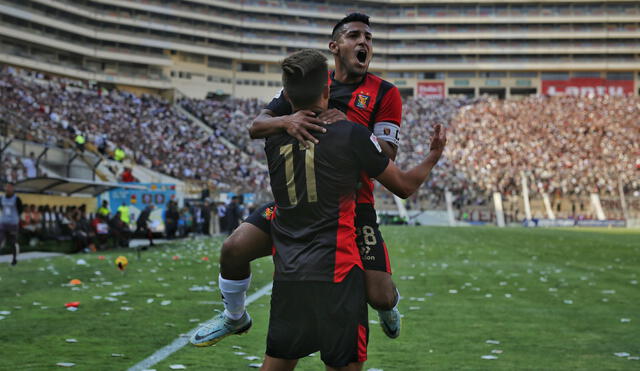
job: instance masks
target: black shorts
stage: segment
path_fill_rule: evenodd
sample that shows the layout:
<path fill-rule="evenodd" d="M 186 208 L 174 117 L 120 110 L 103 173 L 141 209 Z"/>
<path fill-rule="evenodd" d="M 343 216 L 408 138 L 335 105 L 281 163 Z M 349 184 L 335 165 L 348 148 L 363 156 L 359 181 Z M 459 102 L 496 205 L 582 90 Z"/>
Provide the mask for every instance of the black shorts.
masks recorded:
<path fill-rule="evenodd" d="M 372 270 L 383 271 L 391 274 L 390 262 L 386 245 L 382 237 L 377 220 L 376 212 L 372 204 L 357 204 L 356 211 L 355 225 L 357 234 L 356 242 L 359 249 L 363 265 L 366 270 Z M 261 206 L 252 213 L 245 221 L 259 228 L 267 234 L 270 234 L 270 224 L 273 217 L 274 201 Z"/>
<path fill-rule="evenodd" d="M 364 275 L 360 268 L 354 267 L 344 280 L 339 283 L 310 281 L 274 281 L 271 298 L 271 306 L 266 354 L 271 357 L 291 360 L 301 358 L 320 350 L 322 362 L 332 367 L 343 367 L 353 362 L 364 362 L 367 358 L 368 330 L 368 314 L 364 284 Z"/>
<path fill-rule="evenodd" d="M 377 220 L 376 212 L 372 204 L 357 204 L 356 209 L 356 217 L 355 221 L 356 231 L 356 242 L 359 249 L 363 265 L 366 270 L 372 270 L 383 271 L 391 274 L 390 264 L 386 245 L 382 237 Z"/>
<path fill-rule="evenodd" d="M 269 235 L 271 234 L 270 227 L 271 220 L 273 219 L 273 213 L 275 205 L 275 202 L 271 202 L 264 204 L 258 208 L 243 221 L 253 225 L 257 227 Z"/>

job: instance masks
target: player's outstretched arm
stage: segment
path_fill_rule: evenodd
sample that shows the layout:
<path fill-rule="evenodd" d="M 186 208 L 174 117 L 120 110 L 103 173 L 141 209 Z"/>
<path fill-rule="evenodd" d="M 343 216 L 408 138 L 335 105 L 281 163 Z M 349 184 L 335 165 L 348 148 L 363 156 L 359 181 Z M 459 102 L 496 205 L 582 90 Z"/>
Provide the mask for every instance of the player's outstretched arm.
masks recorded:
<path fill-rule="evenodd" d="M 321 126 L 326 122 L 317 118 L 314 112 L 306 110 L 299 111 L 289 115 L 277 116 L 271 111 L 267 109 L 263 109 L 257 117 L 253 121 L 249 130 L 250 137 L 253 139 L 258 139 L 285 132 L 297 139 L 300 143 L 306 147 L 306 141 L 318 142 L 309 131 L 324 132 L 327 130 Z"/>
<path fill-rule="evenodd" d="M 440 125 L 436 125 L 434 135 L 431 140 L 430 151 L 426 158 L 418 165 L 408 171 L 404 171 L 399 168 L 391 161 L 382 173 L 375 178 L 393 193 L 401 198 L 405 199 L 412 195 L 422 184 L 426 180 L 434 166 L 436 165 L 442 154 L 446 143 L 446 130 Z"/>

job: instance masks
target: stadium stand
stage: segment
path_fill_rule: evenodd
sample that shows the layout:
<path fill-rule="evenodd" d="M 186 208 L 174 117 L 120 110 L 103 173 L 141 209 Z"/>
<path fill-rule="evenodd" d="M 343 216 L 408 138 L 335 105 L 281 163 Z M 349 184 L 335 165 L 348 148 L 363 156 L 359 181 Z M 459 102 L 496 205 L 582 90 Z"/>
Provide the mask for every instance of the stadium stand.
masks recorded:
<path fill-rule="evenodd" d="M 98 148 L 105 147 L 105 153 L 113 153 L 116 148 L 122 148 L 138 163 L 174 177 L 186 179 L 206 180 L 215 188 L 232 190 L 238 187 L 265 188 L 266 174 L 263 169 L 254 165 L 252 161 L 239 155 L 239 150 L 225 146 L 215 135 L 209 136 L 178 113 L 169 102 L 158 97 L 144 94 L 140 96 L 124 91 L 91 88 L 79 81 L 29 73 L 23 70 L 5 67 L 0 76 L 3 108 L 19 113 L 31 123 L 29 132 L 32 139 L 39 142 L 57 142 L 63 139 L 69 139 L 80 133 L 86 136 L 88 142 L 95 143 Z"/>
<path fill-rule="evenodd" d="M 246 1 L 239 3 L 215 0 L 205 1 L 10 0 L 1 0 L 0 61 L 41 70 L 135 89 L 163 91 L 178 88 L 191 98 L 203 98 L 208 94 L 246 98 L 268 99 L 280 87 L 278 62 L 291 52 L 308 46 L 326 52 L 329 32 L 336 20 L 352 10 L 372 15 L 375 51 L 371 70 L 397 85 L 405 96 L 466 94 L 475 97 L 486 94 L 507 98 L 541 93 L 550 94 L 568 88 L 579 95 L 583 88 L 613 87 L 616 93 L 638 95 L 638 48 L 640 5 L 637 1 L 552 1 L 525 3 L 520 1 L 492 2 L 389 2 L 372 0 L 347 3 L 336 1 Z"/>

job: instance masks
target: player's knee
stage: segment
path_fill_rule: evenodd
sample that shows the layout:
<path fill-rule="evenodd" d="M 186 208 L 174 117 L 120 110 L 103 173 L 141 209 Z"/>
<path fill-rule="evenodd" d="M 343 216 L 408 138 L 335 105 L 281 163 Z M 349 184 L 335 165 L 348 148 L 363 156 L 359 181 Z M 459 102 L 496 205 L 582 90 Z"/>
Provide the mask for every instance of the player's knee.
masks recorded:
<path fill-rule="evenodd" d="M 242 254 L 241 249 L 238 244 L 237 238 L 232 235 L 225 240 L 222 245 L 220 257 L 220 263 L 222 264 L 226 263 L 233 264 L 237 262 L 237 260 L 242 259 Z"/>

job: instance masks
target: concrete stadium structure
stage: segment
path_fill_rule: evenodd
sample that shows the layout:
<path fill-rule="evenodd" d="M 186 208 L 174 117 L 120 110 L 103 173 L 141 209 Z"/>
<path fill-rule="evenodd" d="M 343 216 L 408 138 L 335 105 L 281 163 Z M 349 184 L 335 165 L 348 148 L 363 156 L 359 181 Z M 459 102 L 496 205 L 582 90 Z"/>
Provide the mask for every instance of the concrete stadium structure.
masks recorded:
<path fill-rule="evenodd" d="M 0 62 L 55 74 L 89 80 L 139 92 L 178 92 L 196 98 L 214 95 L 269 99 L 280 87 L 279 60 L 299 48 L 312 47 L 326 52 L 332 25 L 347 13 L 357 11 L 370 14 L 374 33 L 374 59 L 370 70 L 397 85 L 405 96 L 420 95 L 437 97 L 456 94 L 472 96 L 487 94 L 508 98 L 534 94 L 640 94 L 640 1 L 484 1 L 392 0 L 388 1 L 254 0 L 232 1 L 208 0 L 0 0 Z"/>

